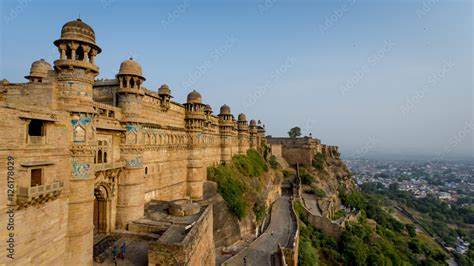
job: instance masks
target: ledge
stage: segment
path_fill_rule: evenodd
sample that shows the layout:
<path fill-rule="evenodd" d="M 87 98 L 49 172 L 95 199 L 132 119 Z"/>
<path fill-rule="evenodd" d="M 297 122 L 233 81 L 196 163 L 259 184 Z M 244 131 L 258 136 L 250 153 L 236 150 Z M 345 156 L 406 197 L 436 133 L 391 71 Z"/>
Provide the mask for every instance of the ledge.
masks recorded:
<path fill-rule="evenodd" d="M 56 181 L 49 184 L 42 185 L 33 187 L 20 187 L 18 190 L 17 202 L 20 208 L 42 203 L 54 200 L 58 197 L 64 187 L 64 181 Z"/>

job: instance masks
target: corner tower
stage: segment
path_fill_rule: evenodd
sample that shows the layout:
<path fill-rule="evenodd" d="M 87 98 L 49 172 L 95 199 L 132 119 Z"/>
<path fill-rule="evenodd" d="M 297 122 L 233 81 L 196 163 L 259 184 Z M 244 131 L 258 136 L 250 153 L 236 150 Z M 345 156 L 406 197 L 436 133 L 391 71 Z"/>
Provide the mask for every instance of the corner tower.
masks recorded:
<path fill-rule="evenodd" d="M 56 71 L 59 84 L 59 96 L 60 106 L 68 111 L 93 113 L 92 105 L 93 101 L 93 85 L 95 77 L 99 74 L 99 69 L 95 64 L 95 56 L 101 52 L 101 48 L 96 43 L 95 33 L 92 27 L 78 19 L 65 23 L 62 28 L 60 39 L 54 41 L 54 45 L 58 47 L 60 58 L 54 62 L 54 67 Z"/>
<path fill-rule="evenodd" d="M 67 264 L 92 265 L 93 223 L 92 219 L 94 204 L 94 161 L 95 149 L 97 145 L 95 137 L 95 124 L 94 120 L 95 112 L 93 105 L 93 86 L 95 77 L 99 74 L 99 69 L 95 64 L 95 57 L 102 51 L 96 44 L 94 30 L 87 24 L 79 19 L 65 23 L 62 29 L 60 38 L 53 43 L 58 47 L 60 58 L 53 63 L 56 74 L 58 97 L 58 108 L 69 112 L 70 116 L 67 126 L 70 134 L 67 139 L 70 143 L 70 163 L 68 220 L 67 237 L 68 245 Z"/>

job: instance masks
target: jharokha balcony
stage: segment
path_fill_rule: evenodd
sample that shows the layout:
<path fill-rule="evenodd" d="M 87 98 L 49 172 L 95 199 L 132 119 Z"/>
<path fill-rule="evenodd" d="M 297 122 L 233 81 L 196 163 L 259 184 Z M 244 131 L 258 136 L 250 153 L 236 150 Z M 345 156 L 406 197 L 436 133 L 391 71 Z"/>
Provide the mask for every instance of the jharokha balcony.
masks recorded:
<path fill-rule="evenodd" d="M 43 185 L 40 185 L 32 187 L 20 187 L 18 190 L 17 203 L 20 208 L 24 208 L 32 205 L 39 204 L 54 200 L 59 196 L 64 187 L 64 181 L 56 181 L 51 183 Z"/>

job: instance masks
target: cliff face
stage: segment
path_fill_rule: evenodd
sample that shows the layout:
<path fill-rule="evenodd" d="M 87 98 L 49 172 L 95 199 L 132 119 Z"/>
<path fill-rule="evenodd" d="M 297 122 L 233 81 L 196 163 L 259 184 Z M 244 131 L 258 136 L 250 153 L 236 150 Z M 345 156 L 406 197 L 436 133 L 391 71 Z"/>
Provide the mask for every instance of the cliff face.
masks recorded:
<path fill-rule="evenodd" d="M 309 186 L 303 186 L 306 191 L 313 187 L 324 192 L 323 195 L 315 196 L 317 206 L 322 216 L 333 220 L 336 216 L 336 214 L 341 208 L 341 202 L 339 196 L 339 188 L 343 186 L 346 190 L 350 190 L 354 189 L 354 183 L 351 177 L 351 173 L 343 161 L 339 158 L 328 156 L 324 156 L 324 162 L 321 168 L 319 169 L 312 167 L 306 170 L 315 177 L 314 182 Z"/>
<path fill-rule="evenodd" d="M 216 248 L 222 248 L 227 247 L 242 239 L 250 239 L 255 237 L 259 231 L 259 228 L 268 214 L 269 206 L 281 195 L 281 183 L 283 179 L 283 175 L 280 167 L 273 169 L 268 165 L 262 157 L 254 153 L 246 156 L 236 156 L 230 164 L 222 165 L 214 167 L 208 169 L 208 178 L 213 181 L 207 181 L 204 187 L 206 200 L 213 205 L 214 211 L 214 239 Z M 257 170 L 260 166 L 261 170 Z"/>

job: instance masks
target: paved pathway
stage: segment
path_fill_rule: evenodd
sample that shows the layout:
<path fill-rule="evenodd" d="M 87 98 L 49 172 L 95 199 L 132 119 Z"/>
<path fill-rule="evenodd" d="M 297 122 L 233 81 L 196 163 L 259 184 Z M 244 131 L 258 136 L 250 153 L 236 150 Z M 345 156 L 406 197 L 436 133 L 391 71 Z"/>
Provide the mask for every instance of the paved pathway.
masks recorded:
<path fill-rule="evenodd" d="M 245 249 L 235 256 L 230 259 L 225 265 L 244 265 L 244 257 L 247 257 L 247 265 L 254 265 L 256 266 L 271 265 L 271 255 L 278 251 L 278 244 L 281 244 L 283 248 L 288 242 L 291 237 L 291 230 L 295 230 L 295 222 L 291 219 L 289 196 L 283 196 L 273 204 L 270 224 L 267 230 L 258 238 Z"/>

